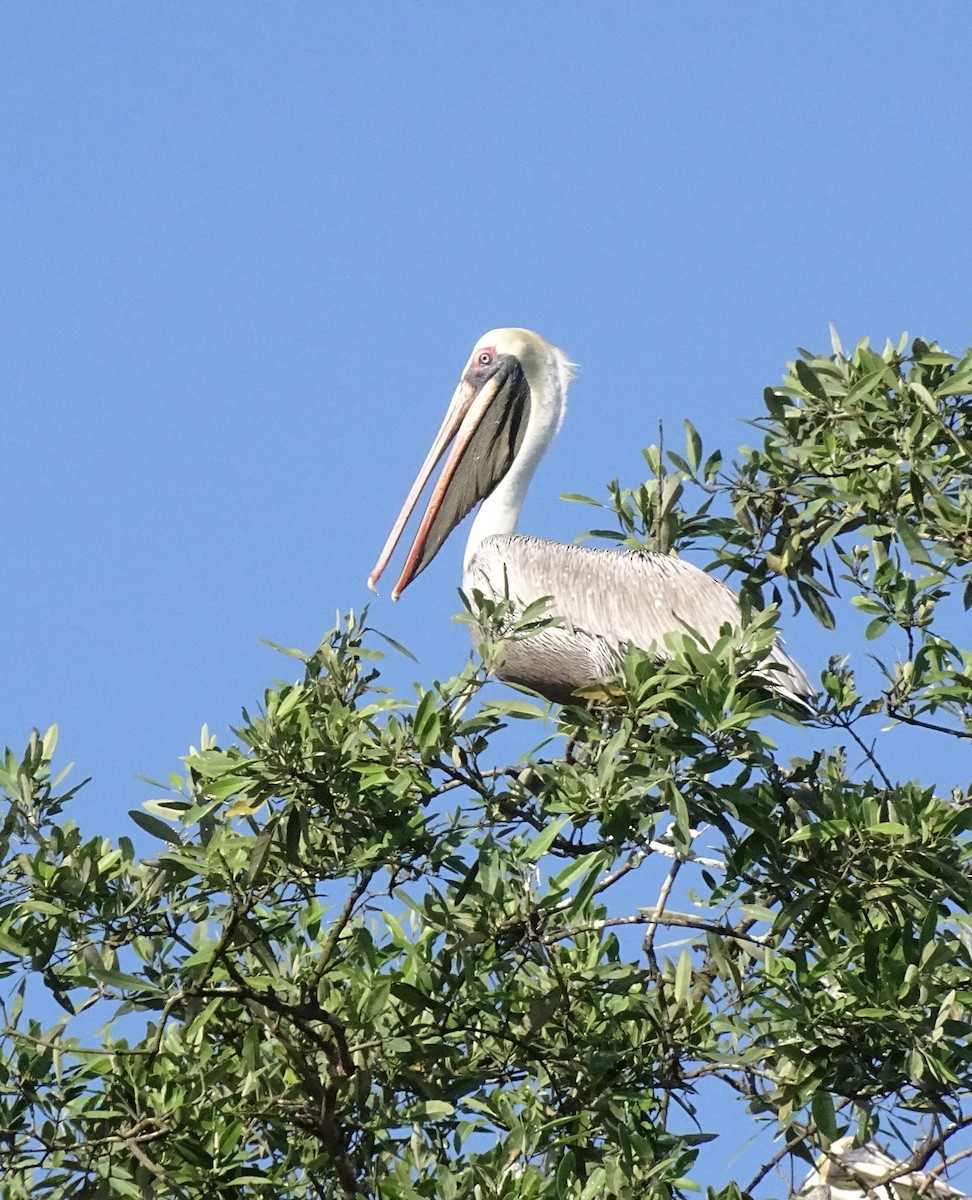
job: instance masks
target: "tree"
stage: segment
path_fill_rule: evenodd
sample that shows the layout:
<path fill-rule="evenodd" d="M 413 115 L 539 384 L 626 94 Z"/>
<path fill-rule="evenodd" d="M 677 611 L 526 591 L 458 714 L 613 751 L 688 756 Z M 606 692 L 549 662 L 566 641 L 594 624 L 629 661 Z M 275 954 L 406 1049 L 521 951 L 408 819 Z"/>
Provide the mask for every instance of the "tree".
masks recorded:
<path fill-rule="evenodd" d="M 353 615 L 300 661 L 300 679 L 268 689 L 259 714 L 244 713 L 236 744 L 222 749 L 205 731 L 173 793 L 132 814 L 159 850 L 139 860 L 129 839 L 83 838 L 65 812 L 76 790 L 53 776 L 54 730 L 5 759 L 0 883 L 0 968 L 6 980 L 0 1077 L 0 1141 L 5 1197 L 104 1197 L 669 1197 L 687 1190 L 712 1129 L 695 1115 L 714 1093 L 733 1095 L 776 1137 L 759 1172 L 733 1182 L 727 1168 L 722 1195 L 786 1193 L 777 1168 L 846 1136 L 915 1141 L 907 1169 L 940 1169 L 972 1120 L 969 787 L 966 754 L 972 731 L 972 660 L 958 638 L 972 597 L 972 352 L 960 360 L 923 341 L 845 354 L 835 338 L 830 357 L 801 353 L 755 423 L 762 440 L 726 467 L 689 426 L 685 456 L 645 451 L 651 479 L 630 491 L 611 484 L 605 508 L 626 544 L 702 549 L 744 589 L 752 621 L 705 647 L 687 632 L 671 639 L 666 662 L 632 650 L 615 693 L 550 714 L 525 697 L 483 701 L 480 658 L 406 702 L 386 695 L 375 665 L 382 639 Z M 852 639 L 860 611 L 879 669 L 862 653 L 830 661 L 812 727 L 757 680 L 774 632 L 772 603 L 791 602 Z M 894 738 L 908 726 L 920 732 L 926 778 L 899 780 L 885 760 Z M 504 612 L 472 601 L 488 665 Z M 813 749 L 785 763 L 771 737 L 798 736 Z M 708 1160 L 728 1162 L 738 1139 L 724 1132 Z"/>

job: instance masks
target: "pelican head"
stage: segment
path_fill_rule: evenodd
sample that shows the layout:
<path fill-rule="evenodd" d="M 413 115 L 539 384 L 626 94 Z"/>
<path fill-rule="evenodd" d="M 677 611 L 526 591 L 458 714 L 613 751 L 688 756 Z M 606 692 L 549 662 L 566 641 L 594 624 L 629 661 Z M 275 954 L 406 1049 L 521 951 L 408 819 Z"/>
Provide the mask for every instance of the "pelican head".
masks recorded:
<path fill-rule="evenodd" d="M 432 472 L 451 445 L 399 579 L 392 593 L 393 600 L 430 563 L 452 530 L 479 502 L 490 496 L 495 509 L 491 532 L 513 533 L 525 491 L 537 463 L 559 429 L 564 414 L 566 393 L 575 368 L 566 355 L 537 334 L 521 328 L 498 328 L 485 333 L 474 346 L 443 421 L 367 584 L 373 591 Z"/>

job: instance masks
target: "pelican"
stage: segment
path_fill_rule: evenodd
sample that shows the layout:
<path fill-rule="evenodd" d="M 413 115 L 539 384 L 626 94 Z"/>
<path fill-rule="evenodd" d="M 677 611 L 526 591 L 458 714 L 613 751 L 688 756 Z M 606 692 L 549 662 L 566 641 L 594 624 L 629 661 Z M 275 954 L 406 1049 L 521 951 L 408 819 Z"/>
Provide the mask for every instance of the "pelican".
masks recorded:
<path fill-rule="evenodd" d="M 913 1200 L 921 1195 L 941 1200 L 969 1200 L 963 1194 L 930 1173 L 906 1171 L 904 1164 L 893 1159 L 872 1142 L 856 1148 L 852 1136 L 837 1139 L 818 1161 L 815 1168 L 794 1195 L 794 1200 Z"/>
<path fill-rule="evenodd" d="M 529 636 L 506 639 L 498 677 L 560 703 L 569 702 L 580 689 L 616 678 L 628 645 L 666 656 L 664 634 L 692 629 L 711 645 L 725 624 L 738 627 L 742 620 L 737 597 L 727 586 L 686 561 L 659 552 L 587 548 L 516 534 L 517 520 L 534 471 L 561 426 L 575 365 L 560 351 L 537 334 L 521 328 L 499 328 L 484 334 L 473 348 L 443 422 L 367 583 L 375 588 L 432 473 L 451 445 L 392 596 L 396 599 L 435 556 L 453 528 L 479 503 L 466 545 L 463 572 L 463 591 L 511 602 L 514 615 L 533 602 L 549 596 L 548 612 L 558 623 Z M 769 657 L 772 688 L 800 704 L 815 693 L 804 671 L 777 645 Z"/>

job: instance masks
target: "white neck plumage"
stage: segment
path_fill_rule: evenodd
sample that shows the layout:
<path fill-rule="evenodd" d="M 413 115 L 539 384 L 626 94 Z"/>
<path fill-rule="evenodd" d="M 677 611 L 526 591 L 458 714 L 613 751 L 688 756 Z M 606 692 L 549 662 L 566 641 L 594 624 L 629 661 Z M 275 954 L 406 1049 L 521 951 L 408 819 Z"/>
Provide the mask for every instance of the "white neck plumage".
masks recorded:
<path fill-rule="evenodd" d="M 530 413 L 526 433 L 509 470 L 490 494 L 482 502 L 472 524 L 464 555 L 464 572 L 468 570 L 483 540 L 492 535 L 510 535 L 515 533 L 519 516 L 527 490 L 537 466 L 558 432 L 565 412 L 567 388 L 572 376 L 572 365 L 563 353 L 550 347 L 554 354 L 534 371 L 526 368 L 531 391 Z"/>

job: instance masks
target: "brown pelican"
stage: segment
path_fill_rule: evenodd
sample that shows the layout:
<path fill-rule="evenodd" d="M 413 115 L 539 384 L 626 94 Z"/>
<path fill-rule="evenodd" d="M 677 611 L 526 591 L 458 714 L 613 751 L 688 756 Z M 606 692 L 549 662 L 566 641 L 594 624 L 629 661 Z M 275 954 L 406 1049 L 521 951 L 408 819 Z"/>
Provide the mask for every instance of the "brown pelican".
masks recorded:
<path fill-rule="evenodd" d="M 903 1163 L 896 1161 L 872 1143 L 856 1148 L 852 1137 L 844 1137 L 834 1142 L 818 1161 L 815 1168 L 794 1195 L 794 1200 L 913 1200 L 921 1195 L 940 1200 L 968 1200 L 965 1196 L 931 1173 L 908 1171 Z"/>
<path fill-rule="evenodd" d="M 511 601 L 514 613 L 546 596 L 551 598 L 548 612 L 558 623 L 526 638 L 508 638 L 497 674 L 507 682 L 524 686 L 554 701 L 567 702 L 581 688 L 613 679 L 628 645 L 665 655 L 664 634 L 692 629 L 711 645 L 725 624 L 739 626 L 741 609 L 730 588 L 684 560 L 657 552 L 584 548 L 516 534 L 517 518 L 536 466 L 561 426 L 574 366 L 564 353 L 528 329 L 504 328 L 487 332 L 475 345 L 438 433 L 370 577 L 368 586 L 374 589 L 435 466 L 452 445 L 392 595 L 394 599 L 430 563 L 453 528 L 481 501 L 465 547 L 463 591 Z M 802 669 L 777 645 L 770 654 L 772 687 L 797 702 L 815 693 Z"/>

